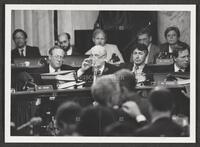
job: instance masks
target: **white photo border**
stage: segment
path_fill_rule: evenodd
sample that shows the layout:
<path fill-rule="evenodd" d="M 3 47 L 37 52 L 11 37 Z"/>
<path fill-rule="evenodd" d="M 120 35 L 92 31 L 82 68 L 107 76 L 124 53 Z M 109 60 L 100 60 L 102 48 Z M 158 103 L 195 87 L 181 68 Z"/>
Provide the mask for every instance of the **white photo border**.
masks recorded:
<path fill-rule="evenodd" d="M 5 103 L 5 127 L 5 142 L 8 143 L 195 143 L 196 141 L 196 4 L 176 4 L 158 5 L 152 4 L 148 5 L 144 4 L 140 5 L 131 4 L 125 5 L 66 5 L 68 4 L 62 5 L 42 4 L 20 5 L 6 4 L 5 7 L 5 99 L 4 97 Z M 190 54 L 191 58 L 190 85 L 190 137 L 67 137 L 61 136 L 57 137 L 51 136 L 52 137 L 36 136 L 11 136 L 10 133 L 11 107 L 10 109 L 11 103 L 11 89 L 10 91 L 11 83 L 11 51 L 10 53 L 11 45 L 11 14 L 12 10 L 110 10 L 133 11 L 190 11 L 190 27 L 190 45 L 191 49 Z"/>

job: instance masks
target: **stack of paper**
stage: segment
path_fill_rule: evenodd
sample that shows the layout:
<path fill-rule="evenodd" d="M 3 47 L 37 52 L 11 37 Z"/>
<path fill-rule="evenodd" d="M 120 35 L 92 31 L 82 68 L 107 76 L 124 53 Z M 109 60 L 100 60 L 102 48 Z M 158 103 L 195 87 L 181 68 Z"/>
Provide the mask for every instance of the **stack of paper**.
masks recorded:
<path fill-rule="evenodd" d="M 75 71 L 73 70 L 64 70 L 66 71 L 62 71 L 51 73 L 45 73 L 41 74 L 41 78 L 47 80 L 51 80 L 66 81 L 75 81 L 75 73 L 74 75 Z"/>

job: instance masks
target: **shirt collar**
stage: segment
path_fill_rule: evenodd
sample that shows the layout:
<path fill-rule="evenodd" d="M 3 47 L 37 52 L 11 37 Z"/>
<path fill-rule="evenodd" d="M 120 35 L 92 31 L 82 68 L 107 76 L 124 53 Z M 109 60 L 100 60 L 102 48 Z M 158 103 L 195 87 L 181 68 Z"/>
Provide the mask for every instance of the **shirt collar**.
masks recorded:
<path fill-rule="evenodd" d="M 56 71 L 49 63 L 49 73 L 54 73 Z M 60 67 L 58 70 L 59 71 L 61 71 Z"/>
<path fill-rule="evenodd" d="M 183 72 L 186 70 L 179 68 L 176 64 L 175 62 L 174 64 L 174 72 L 179 72 L 181 70 Z"/>
<path fill-rule="evenodd" d="M 22 49 L 23 51 L 24 57 L 26 54 L 26 46 L 22 47 L 24 48 L 18 48 L 18 52 L 21 54 Z"/>
<path fill-rule="evenodd" d="M 145 65 L 145 63 L 141 64 L 140 67 L 139 65 L 137 70 L 141 70 L 142 71 Z M 136 66 L 136 64 L 135 63 L 132 70 L 134 73 Z"/>

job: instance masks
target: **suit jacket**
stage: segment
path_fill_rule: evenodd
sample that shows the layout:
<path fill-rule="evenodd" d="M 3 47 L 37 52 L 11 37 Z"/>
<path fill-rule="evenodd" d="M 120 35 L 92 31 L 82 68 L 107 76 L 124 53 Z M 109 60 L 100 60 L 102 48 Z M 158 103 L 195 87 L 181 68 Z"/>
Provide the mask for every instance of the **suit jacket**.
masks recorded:
<path fill-rule="evenodd" d="M 169 43 L 166 42 L 166 43 L 161 44 L 160 46 L 160 50 L 161 54 L 163 52 L 169 53 Z M 178 41 L 178 44 L 185 46 L 187 46 L 189 49 L 189 45 L 184 42 L 180 41 Z"/>
<path fill-rule="evenodd" d="M 175 64 L 173 64 L 169 65 L 163 66 L 162 71 L 167 73 L 167 72 L 171 73 L 175 72 L 174 65 Z M 190 66 L 188 66 L 185 70 L 185 72 L 188 72 L 189 74 L 190 70 Z"/>
<path fill-rule="evenodd" d="M 159 136 L 176 137 L 182 136 L 183 130 L 183 128 L 171 120 L 171 118 L 161 118 L 157 120 L 154 123 L 147 125 L 140 129 L 139 129 L 135 132 L 134 136 L 151 136 L 151 137 L 155 136 L 159 137 Z"/>
<path fill-rule="evenodd" d="M 28 46 L 27 44 L 26 49 L 26 56 L 24 57 L 31 57 L 29 58 L 33 57 L 31 58 L 36 57 L 40 57 L 40 55 L 41 57 L 40 52 L 38 47 L 36 47 Z M 12 50 L 11 52 L 11 56 L 12 60 L 14 58 L 21 58 L 21 57 L 17 48 L 16 48 Z"/>
<path fill-rule="evenodd" d="M 147 64 L 155 64 L 156 62 L 156 60 L 160 52 L 160 51 L 159 47 L 153 44 L 151 44 L 149 54 L 148 52 L 148 57 Z"/>
<path fill-rule="evenodd" d="M 72 50 L 72 54 L 70 55 L 80 55 L 80 53 L 76 51 L 78 50 L 73 46 L 71 46 Z M 64 54 L 67 56 L 67 53 Z"/>
<path fill-rule="evenodd" d="M 85 71 L 85 73 L 78 79 L 84 80 L 82 81 L 86 81 L 86 86 L 91 86 L 91 85 L 93 81 L 93 75 L 94 75 L 92 67 L 89 68 L 89 69 Z M 103 71 L 102 75 L 105 75 L 112 74 L 120 69 L 120 68 L 114 65 L 107 63 L 105 63 L 105 67 Z"/>
<path fill-rule="evenodd" d="M 147 74 L 146 75 L 146 80 L 153 81 L 154 81 L 153 78 L 153 76 L 150 66 L 149 67 L 146 63 L 143 69 L 143 73 Z M 128 63 L 126 64 L 122 64 L 121 63 L 120 68 L 124 69 L 128 69 L 132 71 L 134 64 L 132 63 Z"/>

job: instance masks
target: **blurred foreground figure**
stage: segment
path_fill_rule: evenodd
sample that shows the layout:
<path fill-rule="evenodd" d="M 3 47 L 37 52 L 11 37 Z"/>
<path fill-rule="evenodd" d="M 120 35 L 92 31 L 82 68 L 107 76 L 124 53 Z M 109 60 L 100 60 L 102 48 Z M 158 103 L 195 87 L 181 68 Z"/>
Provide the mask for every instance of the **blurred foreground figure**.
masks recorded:
<path fill-rule="evenodd" d="M 59 130 L 59 135 L 64 136 L 74 136 L 78 134 L 76 132 L 77 124 L 79 122 L 80 118 L 81 106 L 78 104 L 74 102 L 66 102 L 62 104 L 61 104 L 57 110 L 56 115 L 56 124 Z"/>
<path fill-rule="evenodd" d="M 149 96 L 149 100 L 150 104 L 149 110 L 151 115 L 151 123 L 136 131 L 135 136 L 160 136 L 165 137 L 163 136 L 170 137 L 178 137 L 183 136 L 183 128 L 173 121 L 171 117 L 172 111 L 174 107 L 174 96 L 171 92 L 171 91 L 165 88 L 160 87 L 156 87 L 156 88 L 152 90 Z"/>

